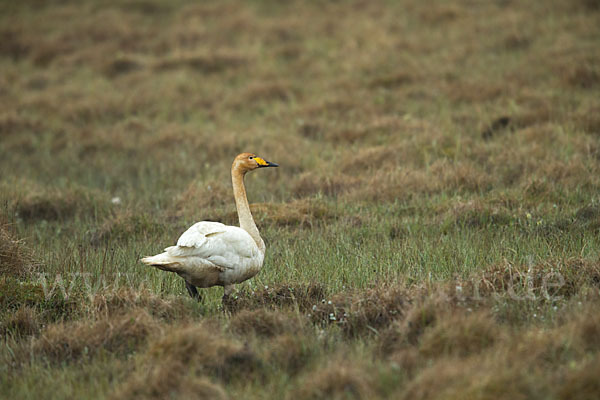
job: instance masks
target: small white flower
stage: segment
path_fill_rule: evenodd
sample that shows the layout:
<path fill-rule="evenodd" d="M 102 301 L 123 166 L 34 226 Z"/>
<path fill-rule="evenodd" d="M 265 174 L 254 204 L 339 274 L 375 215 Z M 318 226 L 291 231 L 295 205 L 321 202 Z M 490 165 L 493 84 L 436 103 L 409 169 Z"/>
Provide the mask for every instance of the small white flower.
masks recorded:
<path fill-rule="evenodd" d="M 461 285 L 457 285 L 456 287 L 456 291 L 460 293 L 461 291 L 462 293 L 462 287 Z"/>
<path fill-rule="evenodd" d="M 329 314 L 329 319 L 333 321 L 337 320 L 336 319 L 335 315 L 332 313 Z"/>
<path fill-rule="evenodd" d="M 312 309 L 314 312 L 317 308 L 317 306 L 315 305 L 313 305 Z"/>
<path fill-rule="evenodd" d="M 267 286 L 269 285 L 265 285 L 264 288 L 266 290 L 268 290 L 269 287 Z"/>
<path fill-rule="evenodd" d="M 331 305 L 332 303 L 330 299 L 327 303 L 327 304 Z"/>
<path fill-rule="evenodd" d="M 111 199 L 111 203 L 115 205 L 117 205 L 121 204 L 121 198 L 119 197 L 114 197 Z"/>

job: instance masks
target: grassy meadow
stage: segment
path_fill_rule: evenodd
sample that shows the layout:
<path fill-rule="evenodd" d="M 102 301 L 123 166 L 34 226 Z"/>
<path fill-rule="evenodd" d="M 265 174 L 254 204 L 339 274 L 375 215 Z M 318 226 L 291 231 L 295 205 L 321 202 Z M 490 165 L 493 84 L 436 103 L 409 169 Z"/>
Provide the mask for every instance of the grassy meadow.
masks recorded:
<path fill-rule="evenodd" d="M 0 3 L 0 398 L 195 399 L 591 399 L 600 397 L 600 54 L 600 2 L 596 0 L 494 0 L 302 1 L 32 0 Z M 255 171 L 246 177 L 249 201 L 268 250 L 262 272 L 235 288 L 234 300 L 225 308 L 221 305 L 222 288 L 207 288 L 201 304 L 190 299 L 180 277 L 144 266 L 138 258 L 160 252 L 197 220 L 237 223 L 229 173 L 234 156 L 247 150 L 279 164 L 280 168 Z"/>

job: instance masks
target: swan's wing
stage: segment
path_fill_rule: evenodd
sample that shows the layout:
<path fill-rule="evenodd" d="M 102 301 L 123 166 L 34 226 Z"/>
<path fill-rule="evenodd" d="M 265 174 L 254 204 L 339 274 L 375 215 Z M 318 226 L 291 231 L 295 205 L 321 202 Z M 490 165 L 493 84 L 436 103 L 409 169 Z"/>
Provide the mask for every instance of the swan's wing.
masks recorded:
<path fill-rule="evenodd" d="M 239 227 L 229 226 L 216 222 L 203 221 L 195 224 L 182 234 L 176 245 L 164 250 L 173 257 L 194 258 L 202 259 L 222 268 L 232 268 L 239 264 L 244 258 L 253 258 L 257 256 L 259 251 L 255 242 L 247 232 Z"/>
<path fill-rule="evenodd" d="M 228 226 L 218 222 L 202 221 L 193 225 L 182 234 L 178 240 L 177 246 L 186 247 L 199 247 L 206 241 L 207 235 L 210 236 L 227 230 Z"/>

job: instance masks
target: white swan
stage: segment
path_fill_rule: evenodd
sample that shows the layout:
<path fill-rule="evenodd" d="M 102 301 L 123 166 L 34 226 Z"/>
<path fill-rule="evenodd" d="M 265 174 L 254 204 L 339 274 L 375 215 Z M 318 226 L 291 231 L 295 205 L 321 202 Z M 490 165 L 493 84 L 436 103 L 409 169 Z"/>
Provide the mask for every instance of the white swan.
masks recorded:
<path fill-rule="evenodd" d="M 154 256 L 142 258 L 142 262 L 166 271 L 175 272 L 183 278 L 190 296 L 199 300 L 201 299 L 196 287 L 205 288 L 215 286 L 224 286 L 223 302 L 227 299 L 233 288 L 233 284 L 242 282 L 256 275 L 262 267 L 265 251 L 265 245 L 254 222 L 248 202 L 243 180 L 246 173 L 260 167 L 277 167 L 278 165 L 250 153 L 241 153 L 234 159 L 231 170 L 233 189 L 240 227 L 228 226 L 218 222 L 204 221 L 196 223 L 181 235 L 176 245 L 166 248 L 164 252 Z"/>

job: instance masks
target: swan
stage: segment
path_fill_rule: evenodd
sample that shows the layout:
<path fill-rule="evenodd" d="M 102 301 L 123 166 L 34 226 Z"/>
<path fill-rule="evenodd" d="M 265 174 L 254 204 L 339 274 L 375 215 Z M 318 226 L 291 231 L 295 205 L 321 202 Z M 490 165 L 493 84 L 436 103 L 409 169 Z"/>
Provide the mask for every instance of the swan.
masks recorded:
<path fill-rule="evenodd" d="M 265 244 L 260 235 L 251 213 L 243 180 L 246 172 L 265 167 L 279 167 L 276 163 L 270 162 L 252 153 L 242 153 L 235 157 L 231 169 L 233 192 L 240 226 L 229 226 L 218 222 L 206 221 L 197 222 L 181 235 L 175 246 L 167 247 L 163 253 L 140 259 L 143 263 L 165 271 L 175 272 L 184 279 L 188 293 L 193 299 L 202 300 L 196 287 L 205 288 L 221 285 L 224 289 L 223 303 L 225 303 L 233 289 L 233 285 L 251 278 L 259 272 L 263 264 L 265 252 Z"/>

